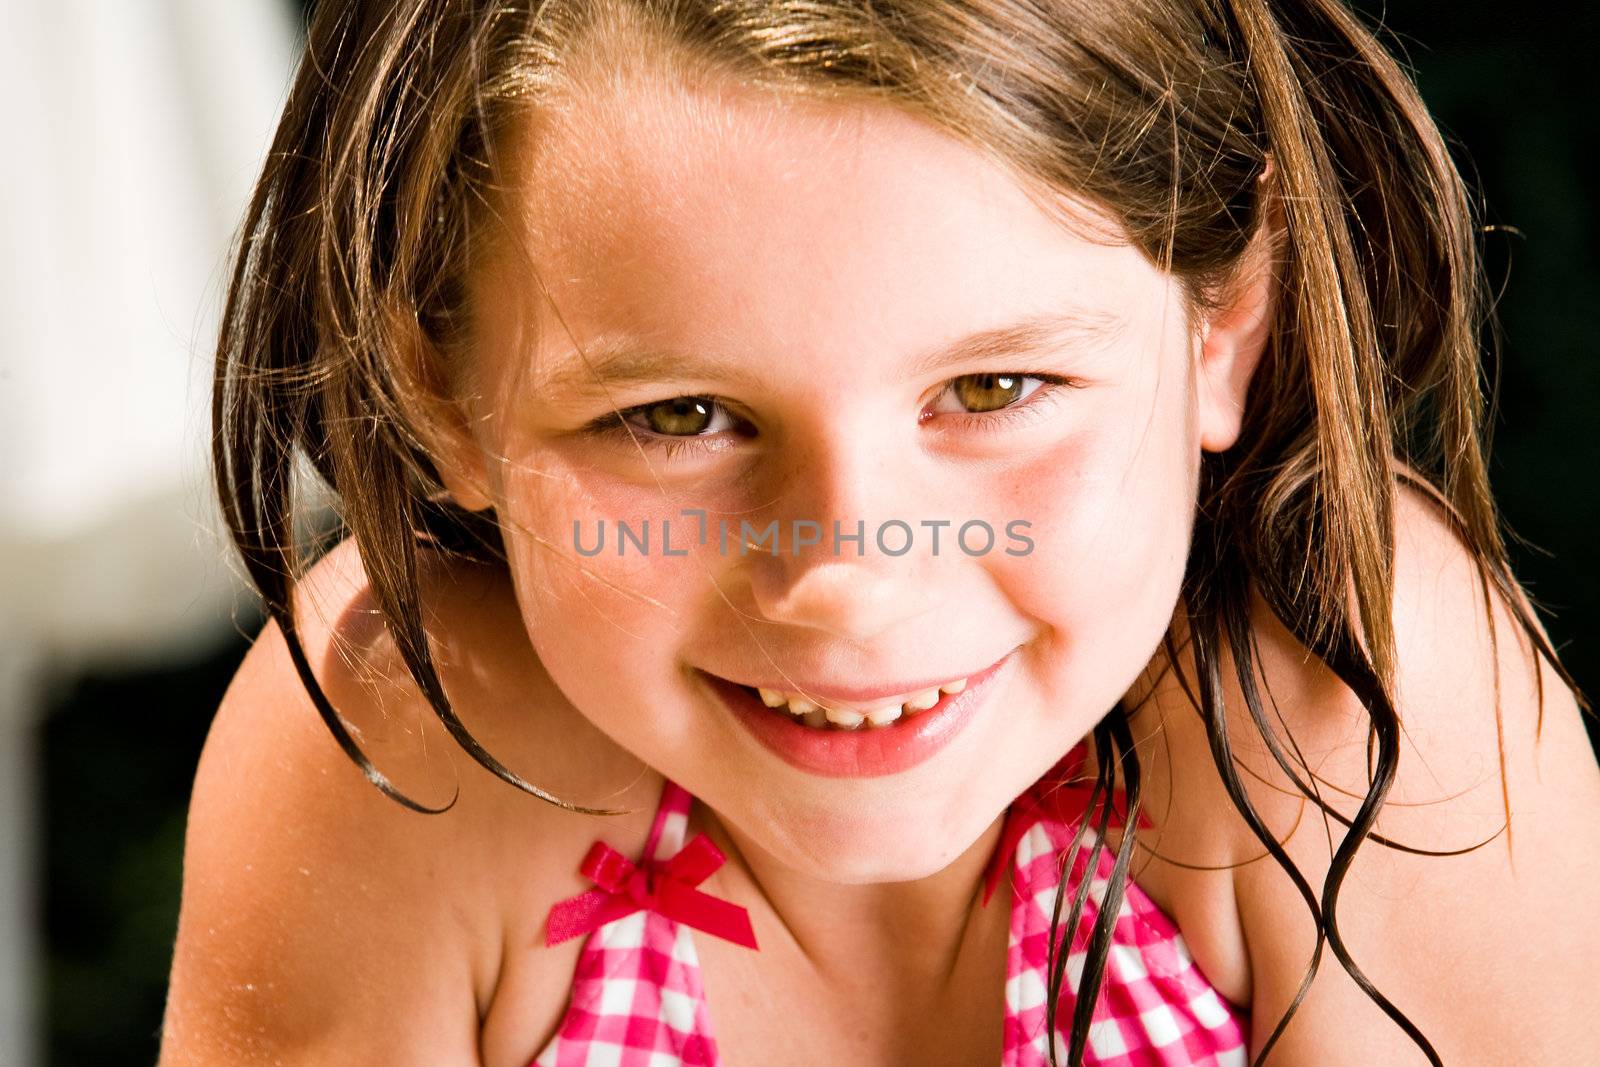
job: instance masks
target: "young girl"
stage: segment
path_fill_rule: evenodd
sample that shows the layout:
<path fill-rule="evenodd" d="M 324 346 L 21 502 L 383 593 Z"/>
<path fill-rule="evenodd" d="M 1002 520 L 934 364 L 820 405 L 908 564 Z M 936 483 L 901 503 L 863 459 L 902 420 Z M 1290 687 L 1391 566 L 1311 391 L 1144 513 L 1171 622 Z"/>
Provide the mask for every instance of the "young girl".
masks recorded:
<path fill-rule="evenodd" d="M 247 220 L 220 347 L 215 404 L 217 480 L 229 528 L 272 617 L 222 704 L 197 775 L 162 1063 L 591 1065 L 1578 1062 L 1597 1014 L 1600 775 L 1583 734 L 1580 699 L 1509 568 L 1485 476 L 1478 337 L 1484 309 L 1470 204 L 1436 129 L 1400 68 L 1338 0 L 1148 0 L 1138 3 L 904 0 L 326 0 Z M 295 542 L 299 455 L 337 492 L 347 538 L 309 568 Z"/>

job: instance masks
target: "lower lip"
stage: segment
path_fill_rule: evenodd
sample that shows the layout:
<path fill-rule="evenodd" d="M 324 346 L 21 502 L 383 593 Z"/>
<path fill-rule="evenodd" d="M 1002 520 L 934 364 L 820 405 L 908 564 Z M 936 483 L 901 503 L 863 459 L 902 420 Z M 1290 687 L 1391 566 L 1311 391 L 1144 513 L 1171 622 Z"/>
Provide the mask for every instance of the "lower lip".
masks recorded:
<path fill-rule="evenodd" d="M 886 727 L 861 726 L 855 729 L 813 728 L 794 721 L 786 711 L 766 707 L 757 697 L 732 681 L 697 671 L 742 725 L 764 746 L 795 768 L 826 777 L 875 777 L 903 772 L 928 760 L 950 743 L 972 718 L 1015 655 L 1015 649 L 995 664 L 970 678 L 961 693 L 943 694 L 935 707 L 898 720 Z"/>

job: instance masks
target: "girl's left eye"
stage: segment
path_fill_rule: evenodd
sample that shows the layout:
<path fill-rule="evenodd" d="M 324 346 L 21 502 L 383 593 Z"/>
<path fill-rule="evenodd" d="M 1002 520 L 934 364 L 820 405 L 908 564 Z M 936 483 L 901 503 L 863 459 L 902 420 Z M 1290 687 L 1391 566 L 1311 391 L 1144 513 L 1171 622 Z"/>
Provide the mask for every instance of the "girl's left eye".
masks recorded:
<path fill-rule="evenodd" d="M 696 395 L 676 397 L 610 412 L 585 426 L 582 432 L 604 438 L 632 439 L 644 446 L 664 450 L 670 459 L 688 450 L 711 453 L 727 446 L 726 431 L 748 433 L 750 428 L 731 417 L 721 402 L 711 397 Z M 923 410 L 920 421 L 938 418 L 960 419 L 962 429 L 994 430 L 1038 417 L 1062 391 L 1081 385 L 1074 379 L 1050 374 L 982 373 L 961 376 L 946 382 L 934 402 Z M 948 396 L 959 406 L 953 411 L 938 406 Z"/>
<path fill-rule="evenodd" d="M 931 409 L 924 410 L 924 418 L 940 414 L 953 414 L 991 425 L 998 419 L 1007 425 L 1017 418 L 1038 416 L 1040 402 L 1030 399 L 1042 391 L 1047 398 L 1054 399 L 1058 389 L 1076 384 L 1073 380 L 1055 375 L 1008 373 L 979 373 L 958 377 L 948 382 L 937 400 L 949 396 L 966 409 L 947 412 Z M 1039 383 L 1031 388 L 1025 386 L 1026 381 Z"/>

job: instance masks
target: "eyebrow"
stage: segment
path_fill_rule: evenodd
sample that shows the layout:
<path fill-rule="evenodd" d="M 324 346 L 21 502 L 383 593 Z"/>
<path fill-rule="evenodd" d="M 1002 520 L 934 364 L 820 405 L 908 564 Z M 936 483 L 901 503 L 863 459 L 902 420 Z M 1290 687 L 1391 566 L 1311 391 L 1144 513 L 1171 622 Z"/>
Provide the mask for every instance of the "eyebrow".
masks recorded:
<path fill-rule="evenodd" d="M 533 388 L 538 396 L 574 395 L 604 397 L 606 388 L 644 383 L 716 379 L 753 390 L 762 386 L 760 375 L 741 362 L 688 351 L 661 349 L 626 334 L 592 341 L 581 356 L 577 353 L 536 376 Z M 1118 335 L 1124 326 L 1123 318 L 1098 309 L 1075 308 L 1032 315 L 1005 325 L 983 329 L 914 357 L 907 369 L 911 375 L 925 375 L 955 365 L 989 359 L 1036 355 L 1065 348 L 1103 345 Z"/>

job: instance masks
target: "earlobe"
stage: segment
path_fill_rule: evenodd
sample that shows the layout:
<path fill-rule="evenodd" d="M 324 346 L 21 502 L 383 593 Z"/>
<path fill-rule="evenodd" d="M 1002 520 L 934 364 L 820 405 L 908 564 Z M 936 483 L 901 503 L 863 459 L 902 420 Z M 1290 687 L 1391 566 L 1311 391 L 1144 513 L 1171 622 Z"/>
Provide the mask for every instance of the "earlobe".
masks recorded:
<path fill-rule="evenodd" d="M 452 503 L 466 511 L 481 511 L 492 507 L 482 450 L 471 433 L 457 404 L 446 397 L 429 391 L 424 440 L 436 471 Z"/>
<path fill-rule="evenodd" d="M 1242 256 L 1235 277 L 1225 291 L 1221 305 L 1207 315 L 1201 329 L 1196 365 L 1199 444 L 1204 451 L 1224 452 L 1240 437 L 1247 389 L 1269 340 L 1276 316 L 1280 247 L 1284 234 L 1281 211 L 1275 200 L 1270 200 L 1265 220 Z M 1262 195 L 1271 197 L 1269 180 L 1273 172 L 1271 162 L 1257 180 L 1265 186 Z"/>
<path fill-rule="evenodd" d="M 435 467 L 452 503 L 466 511 L 483 511 L 493 506 L 486 493 L 486 484 L 481 463 L 467 457 L 464 453 L 478 451 L 475 445 L 462 434 L 451 433 L 459 441 L 454 447 L 447 449 L 435 446 L 430 450 L 434 457 Z"/>
<path fill-rule="evenodd" d="M 437 356 L 414 316 L 408 316 L 395 334 L 405 384 L 401 397 L 406 417 L 430 458 L 450 501 L 465 511 L 480 511 L 492 507 L 482 452 L 470 431 L 463 410 L 452 397 L 437 368 Z"/>

